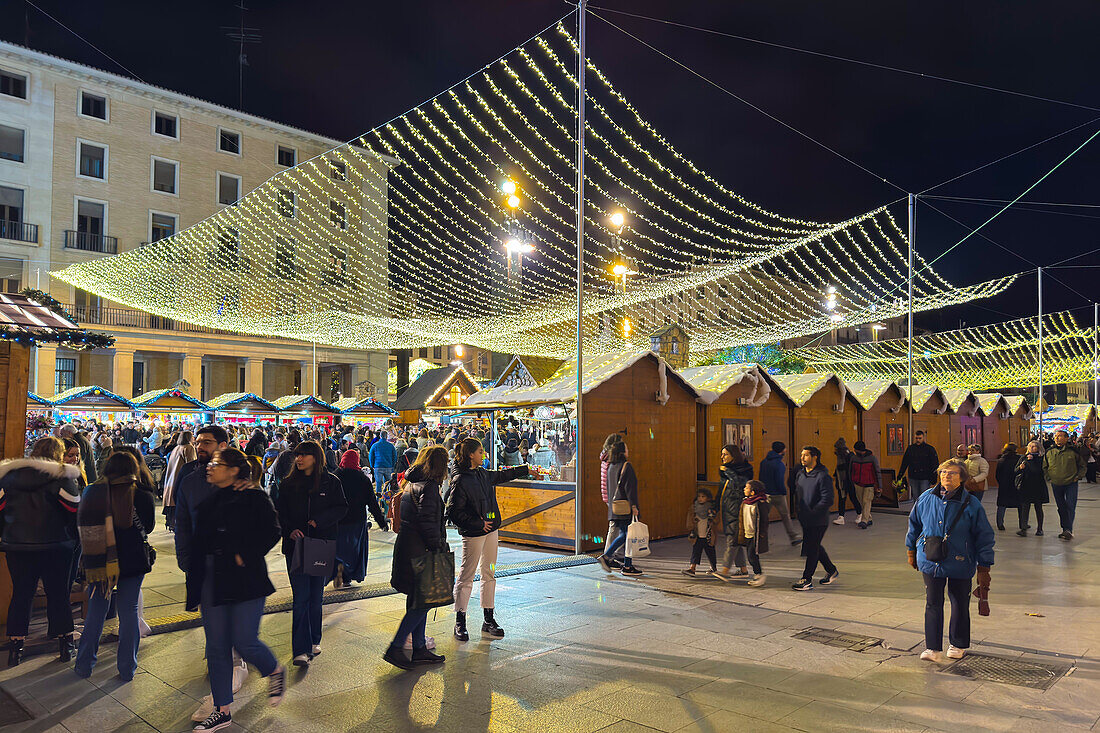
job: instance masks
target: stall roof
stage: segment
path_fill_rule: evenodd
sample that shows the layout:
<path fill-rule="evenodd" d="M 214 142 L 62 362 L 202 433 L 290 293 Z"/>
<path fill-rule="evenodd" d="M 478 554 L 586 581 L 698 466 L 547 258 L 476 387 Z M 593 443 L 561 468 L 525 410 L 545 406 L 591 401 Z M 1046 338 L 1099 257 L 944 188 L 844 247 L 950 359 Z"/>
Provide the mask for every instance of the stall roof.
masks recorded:
<path fill-rule="evenodd" d="M 180 399 L 195 407 L 200 411 L 208 411 L 212 409 L 209 406 L 180 389 L 162 389 L 146 392 L 132 399 L 135 406 L 142 409 L 146 409 L 152 407 L 156 407 L 156 402 L 166 397 Z"/>
<path fill-rule="evenodd" d="M 751 380 L 754 386 L 749 402 L 749 407 L 757 407 L 765 403 L 771 394 L 773 381 L 757 363 L 739 363 L 701 366 L 684 369 L 679 373 L 702 394 L 702 400 L 707 404 L 713 403 L 732 387 L 747 379 Z"/>
<path fill-rule="evenodd" d="M 802 407 L 833 378 L 837 378 L 841 391 L 841 405 L 843 406 L 847 389 L 844 382 L 832 372 L 778 375 L 773 378 L 780 390 L 798 407 Z"/>
<path fill-rule="evenodd" d="M 575 400 L 577 384 L 576 373 L 576 360 L 565 362 L 551 378 L 538 387 L 496 387 L 473 395 L 465 402 L 464 409 L 482 409 L 568 403 Z M 645 358 L 654 358 L 666 375 L 671 374 L 701 401 L 705 397 L 681 375 L 670 367 L 655 353 L 647 349 L 636 351 L 632 350 L 584 355 L 584 379 L 581 392 L 586 394 L 604 382 L 633 365 L 639 360 Z"/>
<path fill-rule="evenodd" d="M 1029 419 L 1034 416 L 1034 411 L 1023 395 L 1013 395 L 1009 396 L 1003 396 L 1012 414 L 1016 413 L 1022 406 L 1025 410 L 1024 417 Z"/>
<path fill-rule="evenodd" d="M 406 411 L 423 410 L 426 404 L 432 401 L 445 387 L 453 377 L 460 379 L 465 378 L 473 393 L 470 399 L 477 394 L 481 394 L 471 375 L 461 366 L 446 366 L 426 371 L 402 393 L 392 405 L 393 409 L 397 411 Z"/>
<path fill-rule="evenodd" d="M 341 410 L 313 395 L 293 394 L 279 397 L 272 402 L 280 412 L 300 412 L 330 414 L 338 414 Z"/>
<path fill-rule="evenodd" d="M 129 400 L 101 387 L 94 386 L 77 386 L 56 395 L 49 401 L 55 406 L 72 406 L 81 405 L 91 410 L 112 411 L 111 407 L 123 409 L 113 411 L 130 411 L 134 409 L 134 404 Z"/>
<path fill-rule="evenodd" d="M 973 396 L 976 409 L 980 409 L 979 401 L 974 393 L 964 388 L 949 388 L 942 391 L 948 404 L 952 411 L 958 413 L 963 404 Z"/>
<path fill-rule="evenodd" d="M 1000 402 L 1003 407 L 1003 411 L 1013 412 L 1007 400 L 999 393 L 975 393 L 974 395 L 978 401 L 983 413 L 988 416 L 994 416 L 998 411 L 998 403 Z"/>
<path fill-rule="evenodd" d="M 919 385 L 911 386 L 901 386 L 903 394 L 912 402 L 912 409 L 916 412 L 921 410 L 936 393 L 944 394 L 941 389 L 935 386 Z M 946 396 L 944 397 L 945 409 L 947 404 Z"/>
<path fill-rule="evenodd" d="M 891 380 L 858 380 L 845 382 L 846 387 L 861 409 L 866 410 L 870 409 L 891 387 L 897 384 Z M 904 393 L 899 407 L 905 403 Z"/>
<path fill-rule="evenodd" d="M 1044 430 L 1050 430 L 1058 428 L 1063 428 L 1071 431 L 1082 429 L 1086 421 L 1095 414 L 1095 405 L 1085 403 L 1080 404 L 1058 405 L 1051 405 L 1039 415 L 1034 415 L 1031 420 L 1036 423 L 1041 415 Z"/>
<path fill-rule="evenodd" d="M 397 411 L 373 398 L 367 397 L 362 398 L 348 397 L 344 397 L 331 404 L 331 405 L 341 413 L 350 414 L 382 414 L 394 416 L 398 415 Z"/>
<path fill-rule="evenodd" d="M 265 411 L 275 413 L 278 409 L 274 404 L 253 393 L 237 392 L 235 393 L 225 393 L 207 401 L 208 407 L 214 410 L 221 411 L 233 411 L 234 406 L 246 402 L 253 402 Z"/>
<path fill-rule="evenodd" d="M 492 386 L 499 386 L 509 374 L 521 367 L 526 370 L 536 384 L 541 385 L 554 375 L 564 362 L 564 360 L 547 357 L 536 357 L 515 355 Z"/>
<path fill-rule="evenodd" d="M 53 404 L 47 399 L 35 393 L 28 391 L 28 403 L 40 404 L 42 405 L 49 406 Z"/>
<path fill-rule="evenodd" d="M 18 330 L 27 331 L 31 329 L 79 330 L 80 326 L 74 321 L 52 310 L 48 307 L 24 295 L 3 293 L 0 297 L 0 325 L 14 328 Z"/>

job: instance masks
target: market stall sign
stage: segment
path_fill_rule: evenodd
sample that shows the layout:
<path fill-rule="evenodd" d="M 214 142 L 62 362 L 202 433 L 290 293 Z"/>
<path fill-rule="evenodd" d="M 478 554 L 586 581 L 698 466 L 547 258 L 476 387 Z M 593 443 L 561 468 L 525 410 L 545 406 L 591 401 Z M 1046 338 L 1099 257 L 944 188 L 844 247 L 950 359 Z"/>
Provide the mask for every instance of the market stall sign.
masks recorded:
<path fill-rule="evenodd" d="M 566 416 L 566 410 L 564 406 L 556 405 L 548 405 L 535 408 L 534 413 L 534 418 L 540 420 L 549 420 L 564 419 Z"/>

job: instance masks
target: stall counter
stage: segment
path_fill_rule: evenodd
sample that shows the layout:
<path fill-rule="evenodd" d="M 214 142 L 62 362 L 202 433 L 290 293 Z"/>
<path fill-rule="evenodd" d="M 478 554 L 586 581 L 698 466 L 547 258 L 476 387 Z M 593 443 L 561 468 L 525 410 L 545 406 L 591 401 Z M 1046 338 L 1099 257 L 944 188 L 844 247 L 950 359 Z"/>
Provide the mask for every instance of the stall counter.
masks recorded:
<path fill-rule="evenodd" d="M 496 486 L 497 498 L 502 518 L 499 538 L 503 541 L 558 550 L 572 550 L 574 546 L 575 527 L 574 502 L 577 484 L 570 482 L 519 479 Z"/>

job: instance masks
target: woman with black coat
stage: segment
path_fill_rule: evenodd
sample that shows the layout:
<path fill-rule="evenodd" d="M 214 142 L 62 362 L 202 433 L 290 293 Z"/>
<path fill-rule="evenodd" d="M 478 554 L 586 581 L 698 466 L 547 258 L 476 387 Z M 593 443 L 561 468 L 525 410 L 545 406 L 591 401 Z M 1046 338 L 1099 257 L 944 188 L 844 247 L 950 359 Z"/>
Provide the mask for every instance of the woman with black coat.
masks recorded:
<path fill-rule="evenodd" d="M 403 489 L 393 500 L 400 502 L 400 523 L 395 528 L 397 537 L 394 545 L 391 584 L 394 589 L 407 596 L 406 611 L 391 643 L 383 656 L 384 660 L 402 669 L 411 669 L 414 665 L 440 663 L 446 658 L 428 650 L 425 635 L 426 620 L 429 609 L 414 607 L 414 594 L 416 582 L 413 560 L 443 547 L 446 543 L 441 486 L 447 477 L 448 467 L 447 450 L 441 446 L 432 446 L 420 451 L 415 463 L 406 472 L 402 485 Z M 410 659 L 404 654 L 404 642 L 411 634 L 413 651 Z"/>
<path fill-rule="evenodd" d="M 361 582 L 365 579 L 368 557 L 368 527 L 367 514 L 368 508 L 382 530 L 388 530 L 388 525 L 370 480 L 359 466 L 360 457 L 357 449 L 349 448 L 341 457 L 336 475 L 342 486 L 347 504 L 347 512 L 338 524 L 336 560 L 333 577 L 333 587 L 340 588 L 352 582 Z"/>
<path fill-rule="evenodd" d="M 228 448 L 216 452 L 206 467 L 207 480 L 217 491 L 199 506 L 192 547 L 193 555 L 206 560 L 192 564 L 192 572 L 187 574 L 187 610 L 193 611 L 201 605 L 203 625 L 206 638 L 206 658 L 214 708 L 210 716 L 196 727 L 195 731 L 212 731 L 231 723 L 229 707 L 233 700 L 234 649 L 245 662 L 253 664 L 269 682 L 269 704 L 278 705 L 285 693 L 285 669 L 258 636 L 265 600 L 275 589 L 268 576 L 265 554 L 279 541 L 280 529 L 274 506 L 258 485 L 262 468 L 237 449 Z M 249 483 L 237 489 L 241 478 Z"/>
<path fill-rule="evenodd" d="M 717 502 L 721 513 L 722 527 L 726 540 L 726 544 L 720 576 L 723 580 L 731 577 L 731 567 L 736 564 L 738 570 L 732 573 L 732 577 L 744 577 L 748 575 L 748 564 L 746 547 L 738 542 L 741 503 L 744 497 L 743 489 L 747 482 L 754 478 L 754 470 L 752 464 L 745 459 L 742 451 L 737 445 L 729 444 L 723 447 L 720 455 L 721 463 L 720 473 L 723 483 Z"/>
<path fill-rule="evenodd" d="M 1008 508 L 1020 508 L 1019 494 L 1015 484 L 1015 470 L 1019 460 L 1016 443 L 1008 443 L 999 457 L 995 473 L 998 487 L 996 503 L 997 507 L 996 524 L 998 530 L 1005 531 L 1004 518 Z"/>
<path fill-rule="evenodd" d="M 319 443 L 311 440 L 300 443 L 293 451 L 294 464 L 288 475 L 280 482 L 277 506 L 283 538 L 282 550 L 287 562 L 292 592 L 292 638 L 293 664 L 307 667 L 320 650 L 323 589 L 329 578 L 292 570 L 296 544 L 305 537 L 336 541 L 338 533 L 338 523 L 348 510 L 340 479 L 325 470 L 325 454 Z"/>
<path fill-rule="evenodd" d="M 243 452 L 247 455 L 253 455 L 262 458 L 267 448 L 268 442 L 264 433 L 260 428 L 256 428 L 245 447 Z"/>
<path fill-rule="evenodd" d="M 1026 537 L 1029 524 L 1030 507 L 1034 506 L 1037 520 L 1036 536 L 1042 536 L 1044 517 L 1042 505 L 1050 502 L 1050 497 L 1042 465 L 1043 459 L 1040 443 L 1032 440 L 1027 447 L 1027 452 L 1019 461 L 1015 469 L 1015 485 L 1019 498 L 1019 528 L 1017 535 Z"/>
<path fill-rule="evenodd" d="M 454 591 L 456 616 L 455 638 L 461 641 L 470 640 L 466 626 L 466 611 L 472 591 L 474 577 L 480 565 L 481 583 L 480 594 L 484 617 L 482 633 L 492 638 L 503 638 L 504 632 L 494 619 L 495 589 L 496 584 L 494 570 L 497 558 L 501 518 L 496 496 L 496 485 L 529 475 L 529 468 L 525 465 L 497 471 L 488 471 L 482 467 L 485 451 L 480 441 L 466 438 L 457 447 L 454 465 L 450 475 L 450 486 L 446 507 L 446 516 L 457 527 L 462 539 L 462 557 Z"/>

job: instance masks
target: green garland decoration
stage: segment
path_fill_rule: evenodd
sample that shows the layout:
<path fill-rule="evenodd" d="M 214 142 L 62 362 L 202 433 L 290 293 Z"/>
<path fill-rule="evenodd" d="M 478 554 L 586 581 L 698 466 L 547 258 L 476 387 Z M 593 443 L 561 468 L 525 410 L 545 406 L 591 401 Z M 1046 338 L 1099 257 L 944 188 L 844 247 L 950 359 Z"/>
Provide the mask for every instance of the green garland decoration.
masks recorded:
<path fill-rule="evenodd" d="M 76 322 L 72 314 L 68 313 L 60 302 L 47 293 L 36 289 L 29 288 L 25 288 L 20 291 L 20 294 L 46 307 L 56 314 Z"/>
<path fill-rule="evenodd" d="M 106 334 L 90 332 L 83 329 L 18 329 L 7 327 L 0 327 L 0 339 L 12 341 L 28 346 L 40 346 L 44 344 L 53 344 L 64 345 L 74 349 L 81 350 L 100 348 L 108 348 L 114 345 L 115 338 Z M 46 307 L 58 315 L 76 322 L 75 318 L 65 310 L 61 303 L 45 292 L 30 288 L 24 288 L 20 294 Z"/>

